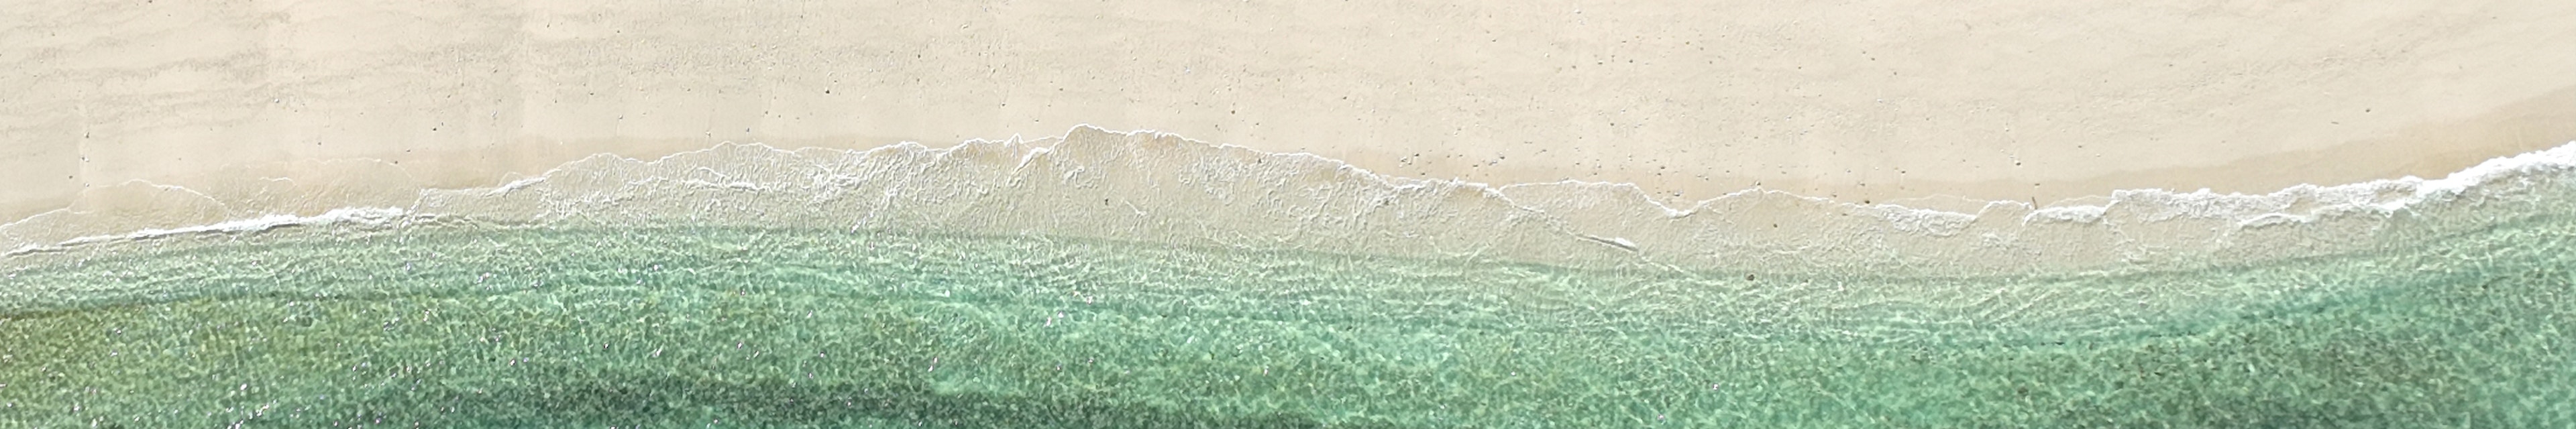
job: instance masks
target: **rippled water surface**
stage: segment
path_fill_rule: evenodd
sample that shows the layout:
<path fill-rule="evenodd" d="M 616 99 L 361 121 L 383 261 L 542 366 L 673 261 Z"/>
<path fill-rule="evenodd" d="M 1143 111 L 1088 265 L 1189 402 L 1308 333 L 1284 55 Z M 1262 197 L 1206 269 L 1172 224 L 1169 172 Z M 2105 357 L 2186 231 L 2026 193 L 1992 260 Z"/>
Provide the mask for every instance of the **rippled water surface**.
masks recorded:
<path fill-rule="evenodd" d="M 1476 260 L 1419 260 L 1155 247 L 1047 239 L 874 235 L 766 229 L 492 230 L 427 228 L 348 239 L 288 238 L 103 256 L 19 270 L 8 277 L 0 415 L 45 427 L 119 421 L 136 427 L 225 425 L 238 419 L 287 426 L 424 423 L 430 426 L 792 424 L 992 427 L 1876 424 L 2081 426 L 2173 423 L 2272 426 L 2543 426 L 2567 420 L 2576 396 L 2576 294 L 2571 296 L 2567 224 L 2554 217 L 2461 236 L 2406 251 L 2191 273 L 1939 279 L 1765 278 L 1722 273 L 1575 270 Z M 1832 291 L 1781 285 L 1830 282 L 1853 288 L 2019 283 L 2066 289 L 2155 288 L 2183 282 L 2241 282 L 2284 291 L 2276 298 L 2131 320 L 2006 317 L 2011 308 L 1925 309 L 1901 301 L 1816 304 Z M 2332 293 L 2296 293 L 2317 284 L 2342 284 Z"/>
<path fill-rule="evenodd" d="M 2530 176 L 2516 196 L 2478 196 L 2445 204 L 2511 209 L 2502 212 L 2407 210 L 2371 218 L 2369 242 L 2254 246 L 2270 234 L 2344 234 L 2328 220 L 2237 231 L 2216 258 L 2187 263 L 2110 262 L 2056 269 L 1797 268 L 1778 253 L 1741 252 L 1742 264 L 1655 257 L 1660 241 L 1599 236 L 1565 241 L 1626 258 L 1535 261 L 1513 252 L 1375 252 L 1296 245 L 1293 240 L 1148 240 L 988 228 L 925 228 L 671 218 L 564 221 L 392 213 L 386 222 L 314 222 L 97 240 L 23 250 L 9 257 L 0 286 L 0 421 L 15 427 L 733 427 L 754 426 L 899 427 L 2563 427 L 2576 419 L 2576 224 L 2562 190 L 2550 177 Z M 1996 241 L 1970 224 L 1951 240 Z M 808 216 L 764 211 L 733 220 Z M 585 213 L 634 198 L 592 200 Z M 2011 267 L 2011 253 L 1975 265 Z"/>

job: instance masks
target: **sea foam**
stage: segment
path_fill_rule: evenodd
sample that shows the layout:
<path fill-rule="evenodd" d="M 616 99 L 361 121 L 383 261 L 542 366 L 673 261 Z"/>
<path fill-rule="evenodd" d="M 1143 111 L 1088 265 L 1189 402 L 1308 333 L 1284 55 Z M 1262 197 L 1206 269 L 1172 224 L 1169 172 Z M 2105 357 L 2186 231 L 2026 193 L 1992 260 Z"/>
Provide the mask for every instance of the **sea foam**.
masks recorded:
<path fill-rule="evenodd" d="M 203 225 L 173 225 L 121 231 L 82 231 L 83 213 L 59 211 L 0 227 L 13 253 L 179 234 L 250 233 L 286 225 L 393 226 L 415 218 L 502 225 L 710 225 L 1072 236 L 1199 246 L 1294 249 L 1361 254 L 1483 258 L 1580 266 L 1645 266 L 1781 271 L 1943 274 L 2192 267 L 2348 251 L 2471 228 L 2569 202 L 2569 172 L 2576 169 L 2576 144 L 2494 159 L 2436 180 L 2410 177 L 2329 186 L 2300 185 L 2261 195 L 2140 189 L 2112 191 L 2100 204 L 2040 206 L 2018 201 L 1990 201 L 1975 213 L 1843 201 L 1756 188 L 1673 207 L 1631 184 L 1572 181 L 1501 185 L 1386 175 L 1313 154 L 1265 152 L 1150 131 L 1116 132 L 1085 126 L 1053 138 L 970 141 L 942 148 L 908 143 L 863 150 L 780 149 L 758 144 L 729 144 L 647 160 L 599 154 L 493 188 L 423 190 L 407 207 L 342 208 L 311 216 L 269 214 Z"/>

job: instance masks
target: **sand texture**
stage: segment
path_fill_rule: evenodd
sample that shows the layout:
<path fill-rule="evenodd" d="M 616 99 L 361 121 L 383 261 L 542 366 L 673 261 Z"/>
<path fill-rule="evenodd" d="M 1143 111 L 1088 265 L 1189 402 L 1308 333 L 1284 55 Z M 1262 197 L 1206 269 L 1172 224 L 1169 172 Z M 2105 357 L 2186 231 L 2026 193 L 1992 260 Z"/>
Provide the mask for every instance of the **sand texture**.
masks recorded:
<path fill-rule="evenodd" d="M 456 2 L 417 4 L 126 2 L 35 2 L 0 17 L 0 183 L 0 216 L 13 219 L 60 208 L 153 207 L 152 197 L 123 196 L 136 180 L 182 187 L 228 205 L 255 200 L 295 213 L 411 196 L 412 188 L 491 186 L 599 152 L 646 158 L 730 142 L 847 148 L 1060 135 L 1080 123 L 1116 130 L 1150 129 L 1272 152 L 1311 152 L 1386 174 L 1504 184 L 1566 180 L 1637 183 L 1661 198 L 1706 198 L 1755 186 L 1854 201 L 1944 196 L 2041 203 L 2135 187 L 2265 193 L 2285 186 L 2447 173 L 2489 158 L 2560 144 L 2576 132 L 2576 2 L 2550 1 L 2323 3 L 2213 2 L 2113 5 L 1980 1 L 1814 4 L 1242 2 L 837 4 L 772 2 L 675 4 Z"/>
<path fill-rule="evenodd" d="M 2576 1 L 1839 3 L 898 2 L 21 2 L 0 9 L 0 427 L 699 427 L 1136 428 L 1759 427 L 2576 427 L 2576 255 Z"/>

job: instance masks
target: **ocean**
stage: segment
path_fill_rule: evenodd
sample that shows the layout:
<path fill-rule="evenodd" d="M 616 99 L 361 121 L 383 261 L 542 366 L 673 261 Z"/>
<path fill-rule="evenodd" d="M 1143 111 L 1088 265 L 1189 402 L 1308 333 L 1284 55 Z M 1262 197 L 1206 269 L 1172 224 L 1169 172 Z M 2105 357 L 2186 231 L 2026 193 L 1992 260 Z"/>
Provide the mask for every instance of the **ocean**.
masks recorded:
<path fill-rule="evenodd" d="M 1994 202 L 1973 214 L 1750 191 L 1674 208 L 1626 185 L 1575 182 L 1506 186 L 1386 177 L 1313 155 L 1264 153 L 1157 134 L 1078 129 L 1061 138 L 843 151 L 728 145 L 651 161 L 598 156 L 498 188 L 422 190 L 417 203 L 128 231 L 101 231 L 77 216 L 40 217 L 0 228 L 16 245 L 0 265 L 0 427 L 2566 427 L 2576 421 L 2576 145 L 2491 161 L 2449 177 L 2293 188 L 2262 195 L 2123 190 L 2092 206 Z"/>

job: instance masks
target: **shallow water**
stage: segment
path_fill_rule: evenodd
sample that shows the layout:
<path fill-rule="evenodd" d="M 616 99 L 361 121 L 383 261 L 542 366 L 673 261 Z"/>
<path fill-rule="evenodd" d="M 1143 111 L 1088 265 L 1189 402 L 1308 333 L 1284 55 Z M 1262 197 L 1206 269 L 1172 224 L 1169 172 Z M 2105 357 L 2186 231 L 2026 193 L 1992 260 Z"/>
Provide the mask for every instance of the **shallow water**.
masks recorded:
<path fill-rule="evenodd" d="M 1460 427 L 2195 427 L 2563 427 L 2576 423 L 2576 220 L 2556 176 L 2517 176 L 2525 186 L 2374 220 L 2370 242 L 2308 240 L 2314 251 L 2270 253 L 2250 231 L 2219 251 L 2241 255 L 2182 264 L 2123 263 L 2074 268 L 1869 270 L 1769 261 L 1699 264 L 1652 258 L 1653 241 L 1610 251 L 1633 259 L 1532 260 L 1508 251 L 1410 254 L 1033 232 L 677 220 L 547 221 L 407 212 L 371 222 L 309 222 L 128 236 L 21 250 L 0 269 L 0 421 L 16 427 L 532 427 Z M 2328 222 L 2313 222 L 2270 235 L 2340 233 Z M 750 220 L 807 216 L 768 211 Z"/>
<path fill-rule="evenodd" d="M 1857 287 L 1918 287 L 1916 283 L 2031 284 L 2067 289 L 2163 288 L 2190 282 L 2240 283 L 2282 292 L 2275 298 L 2130 320 L 1999 315 L 2004 308 L 1934 309 L 1893 302 L 1815 304 L 1831 292 L 1785 285 L 1829 279 L 1751 279 L 1727 273 L 1578 270 L 1490 261 L 1369 258 L 1289 252 L 1245 252 L 1022 237 L 917 236 L 753 229 L 521 230 L 425 227 L 352 239 L 297 237 L 101 255 L 13 272 L 8 279 L 0 416 L 36 427 L 118 422 L 134 427 L 218 426 L 240 421 L 303 427 L 368 424 L 445 426 L 928 425 L 962 427 L 1315 426 L 1826 426 L 1880 424 L 1935 426 L 2557 426 L 2576 402 L 2576 305 L 2568 218 L 2546 217 L 2394 252 L 2185 273 L 1933 279 L 1830 279 Z"/>

